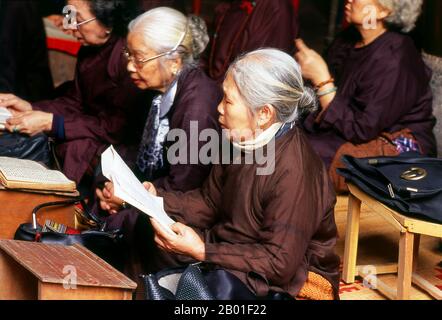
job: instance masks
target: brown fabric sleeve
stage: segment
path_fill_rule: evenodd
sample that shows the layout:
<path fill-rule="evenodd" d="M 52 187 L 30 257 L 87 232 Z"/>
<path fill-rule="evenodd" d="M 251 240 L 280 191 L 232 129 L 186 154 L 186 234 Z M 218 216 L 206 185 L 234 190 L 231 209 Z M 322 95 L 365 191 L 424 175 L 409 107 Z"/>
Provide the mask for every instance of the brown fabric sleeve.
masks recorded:
<path fill-rule="evenodd" d="M 159 189 L 159 195 L 164 198 L 165 211 L 178 221 L 190 226 L 202 229 L 210 229 L 216 222 L 218 218 L 218 211 L 216 208 L 220 208 L 221 196 L 222 172 L 221 166 L 214 166 L 209 177 L 202 187 L 185 193 L 181 192 L 166 192 Z"/>

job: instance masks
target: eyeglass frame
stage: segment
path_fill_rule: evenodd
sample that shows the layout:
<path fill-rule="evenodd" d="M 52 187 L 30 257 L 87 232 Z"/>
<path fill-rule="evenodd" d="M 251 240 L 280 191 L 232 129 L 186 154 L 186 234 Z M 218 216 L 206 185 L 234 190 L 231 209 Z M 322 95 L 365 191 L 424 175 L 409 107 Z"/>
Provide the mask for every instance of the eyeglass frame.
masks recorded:
<path fill-rule="evenodd" d="M 69 23 L 68 24 L 68 25 L 72 25 L 74 30 L 79 30 L 79 28 L 80 26 L 96 20 L 97 20 L 97 17 L 93 17 L 93 18 L 88 19 L 79 23 L 75 20 L 75 22 Z M 63 17 L 68 18 L 69 16 L 69 14 L 67 14 Z"/>
<path fill-rule="evenodd" d="M 123 53 L 127 59 L 133 63 L 137 69 L 139 69 L 143 68 L 146 63 L 148 62 L 167 55 L 171 54 L 177 51 L 178 51 L 179 47 L 186 47 L 182 45 L 182 43 L 187 33 L 188 25 L 186 25 L 186 29 L 183 33 L 175 47 L 168 51 L 154 56 L 152 57 L 140 60 L 141 59 L 136 59 L 132 54 L 131 56 L 129 49 L 126 47 L 123 48 Z"/>
<path fill-rule="evenodd" d="M 123 53 L 125 57 L 135 65 L 138 69 L 140 69 L 148 62 L 156 59 L 173 53 L 179 50 L 177 49 L 179 48 L 172 50 L 168 51 L 154 56 L 149 58 L 141 59 L 137 59 L 132 55 L 127 47 L 124 47 L 123 49 Z"/>

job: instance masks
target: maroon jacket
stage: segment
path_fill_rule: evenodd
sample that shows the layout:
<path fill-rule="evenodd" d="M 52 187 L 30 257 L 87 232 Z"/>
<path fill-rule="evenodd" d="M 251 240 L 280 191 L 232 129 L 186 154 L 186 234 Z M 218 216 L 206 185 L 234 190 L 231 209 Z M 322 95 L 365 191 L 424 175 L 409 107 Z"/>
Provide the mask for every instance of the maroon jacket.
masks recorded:
<path fill-rule="evenodd" d="M 235 0 L 234 1 L 222 3 L 216 9 L 215 35 L 212 40 L 210 56 L 205 63 L 208 72 L 211 77 L 218 82 L 222 81 L 229 65 L 233 62 L 235 58 L 244 53 L 265 47 L 271 47 L 280 49 L 290 54 L 294 53 L 294 41 L 298 33 L 298 22 L 296 13 L 291 0 L 255 0 L 256 5 L 251 12 L 249 8 L 241 6 L 241 1 Z"/>
<path fill-rule="evenodd" d="M 143 109 L 147 110 L 150 104 L 146 99 L 146 95 L 133 84 L 126 69 L 126 63 L 121 52 L 125 44 L 125 39 L 113 36 L 103 47 L 82 47 L 79 53 L 75 79 L 71 83 L 65 95 L 52 100 L 38 102 L 33 104 L 34 109 L 52 113 L 55 115 L 52 135 L 57 133 L 60 122 L 64 122 L 64 139 L 58 141 L 57 153 L 61 156 L 63 163 L 63 172 L 71 179 L 79 183 L 89 166 L 92 160 L 111 144 L 137 144 L 140 138 L 144 122 Z"/>

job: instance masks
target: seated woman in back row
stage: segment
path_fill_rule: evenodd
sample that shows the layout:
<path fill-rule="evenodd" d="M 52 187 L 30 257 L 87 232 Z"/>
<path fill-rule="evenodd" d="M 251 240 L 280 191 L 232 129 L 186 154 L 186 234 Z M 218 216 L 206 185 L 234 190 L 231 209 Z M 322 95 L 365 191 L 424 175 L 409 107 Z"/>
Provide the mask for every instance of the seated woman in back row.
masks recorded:
<path fill-rule="evenodd" d="M 191 150 L 192 125 L 195 125 L 195 130 L 198 135 L 205 129 L 219 130 L 217 106 L 222 98 L 222 90 L 197 65 L 198 58 L 206 47 L 209 40 L 205 23 L 201 18 L 192 15 L 188 17 L 175 9 L 164 7 L 160 7 L 151 10 L 134 19 L 129 25 L 128 45 L 125 51 L 128 71 L 132 80 L 139 89 L 158 92 L 153 100 L 146 123 L 139 150 L 126 159 L 130 163 L 135 162 L 134 171 L 141 180 L 155 181 L 156 186 L 166 190 L 187 191 L 200 187 L 211 171 L 211 164 L 190 163 L 189 156 Z M 174 142 L 168 140 L 169 132 L 178 128 L 186 135 L 186 163 L 175 161 L 176 154 L 168 154 L 167 150 Z M 103 190 L 96 190 L 100 199 L 107 201 L 106 209 L 114 213 L 122 209 L 123 201 L 112 195 L 113 186 L 109 181 Z M 203 143 L 197 140 L 196 144 L 198 152 Z"/>
<path fill-rule="evenodd" d="M 127 24 L 138 12 L 132 1 L 108 0 L 68 0 L 67 4 L 74 7 L 65 21 L 73 31 L 75 37 L 81 42 L 82 46 L 78 54 L 75 79 L 67 84 L 63 94 L 52 100 L 39 101 L 32 104 L 11 94 L 0 94 L 0 106 L 9 107 L 14 113 L 14 117 L 8 120 L 6 129 L 12 132 L 33 135 L 43 132 L 54 138 L 57 144 L 56 152 L 62 162 L 62 168 L 67 177 L 76 182 L 84 193 L 89 192 L 91 180 L 100 155 L 110 144 L 122 146 L 119 150 L 126 150 L 126 146 L 138 145 L 144 123 L 143 114 L 148 96 L 133 84 L 126 69 L 125 59 L 121 53 L 126 43 Z"/>
<path fill-rule="evenodd" d="M 299 51 L 296 56 L 301 66 L 304 76 L 317 87 L 321 108 L 318 112 L 310 115 L 304 123 L 310 141 L 327 165 L 336 189 L 340 191 L 346 191 L 345 181 L 336 174 L 336 169 L 343 166 L 340 160 L 342 155 L 347 154 L 358 157 L 383 156 L 394 156 L 406 151 L 418 151 L 426 155 L 434 155 L 436 151 L 435 139 L 432 131 L 435 123 L 432 111 L 432 95 L 429 83 L 430 74 L 411 38 L 394 30 L 406 32 L 412 29 L 420 11 L 422 1 L 404 0 L 349 0 L 346 6 L 346 19 L 353 25 L 336 40 L 329 52 L 328 66 L 318 54 L 306 47 L 301 40 L 296 41 Z"/>
<path fill-rule="evenodd" d="M 237 152 L 234 163 L 214 164 L 210 175 L 201 188 L 185 193 L 157 190 L 152 183 L 145 184 L 148 190 L 163 197 L 166 212 L 178 222 L 170 226 L 175 233 L 171 235 L 154 220 L 143 231 L 152 245 L 144 252 L 146 263 L 143 271 L 148 273 L 191 262 L 204 261 L 218 265 L 238 277 L 253 294 L 266 297 L 271 292 L 285 292 L 294 297 L 298 296 L 314 299 L 332 299 L 337 297 L 339 277 L 339 258 L 334 252 L 337 234 L 334 216 L 335 195 L 326 171 L 319 157 L 314 153 L 304 135 L 295 125 L 298 115 L 313 103 L 313 93 L 305 89 L 298 64 L 287 54 L 275 49 L 265 49 L 252 52 L 238 59 L 229 69 L 224 85 L 224 98 L 218 107 L 220 114 L 219 121 Z M 268 161 L 247 162 L 249 155 L 257 157 L 266 153 Z"/>

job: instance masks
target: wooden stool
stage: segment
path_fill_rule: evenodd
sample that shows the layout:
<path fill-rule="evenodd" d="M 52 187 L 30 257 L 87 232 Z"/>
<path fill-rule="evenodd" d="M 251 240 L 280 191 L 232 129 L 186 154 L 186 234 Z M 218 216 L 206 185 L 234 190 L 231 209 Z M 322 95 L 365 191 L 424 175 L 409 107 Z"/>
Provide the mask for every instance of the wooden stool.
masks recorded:
<path fill-rule="evenodd" d="M 357 275 L 364 277 L 365 280 L 372 284 L 372 276 L 383 274 L 398 273 L 397 291 L 389 287 L 379 279 L 376 279 L 378 290 L 390 299 L 409 300 L 411 287 L 412 282 L 427 292 L 433 297 L 439 300 L 442 300 L 442 292 L 414 272 L 417 265 L 420 237 L 422 235 L 437 237 L 442 237 L 442 224 L 432 223 L 407 217 L 396 212 L 368 195 L 352 184 L 348 184 L 350 193 L 349 198 L 348 212 L 343 269 L 343 281 L 348 284 L 354 283 Z M 362 202 L 383 218 L 400 232 L 399 255 L 399 260 L 397 264 L 379 265 L 371 266 L 356 266 L 358 243 L 360 214 Z M 370 268 L 375 271 L 376 274 L 364 272 Z"/>
<path fill-rule="evenodd" d="M 68 246 L 9 240 L 0 240 L 0 300 L 131 300 L 136 284 L 90 251 L 80 245 Z"/>

